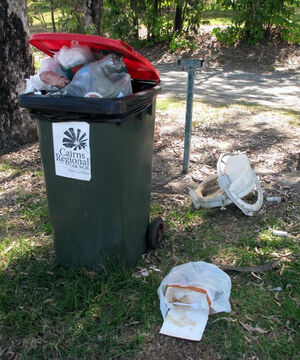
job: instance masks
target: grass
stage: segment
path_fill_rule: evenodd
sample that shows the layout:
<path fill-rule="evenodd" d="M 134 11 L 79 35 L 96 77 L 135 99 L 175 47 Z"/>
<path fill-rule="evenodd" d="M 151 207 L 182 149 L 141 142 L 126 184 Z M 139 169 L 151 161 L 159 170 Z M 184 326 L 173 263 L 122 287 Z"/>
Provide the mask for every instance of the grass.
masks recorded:
<path fill-rule="evenodd" d="M 157 293 L 157 289 L 162 279 L 174 266 L 191 261 L 221 262 L 246 266 L 266 263 L 281 258 L 280 267 L 271 271 L 256 275 L 249 273 L 229 273 L 232 281 L 231 301 L 232 313 L 211 315 L 200 344 L 166 338 L 161 345 L 166 347 L 168 353 L 181 353 L 190 346 L 196 358 L 201 358 L 201 349 L 210 349 L 213 354 L 224 360 L 255 359 L 298 359 L 300 352 L 298 332 L 300 316 L 299 255 L 299 224 L 295 220 L 300 214 L 300 206 L 292 199 L 277 205 L 267 205 L 267 210 L 258 216 L 251 218 L 241 215 L 238 209 L 229 206 L 225 213 L 218 210 L 204 210 L 194 211 L 189 203 L 152 201 L 150 217 L 163 216 L 166 226 L 165 237 L 159 249 L 146 255 L 134 269 L 126 269 L 117 263 L 107 263 L 104 273 L 98 274 L 84 269 L 72 270 L 63 268 L 57 265 L 53 246 L 47 202 L 40 167 L 18 161 L 23 152 L 0 159 L 0 268 L 0 357 L 4 360 L 18 356 L 23 360 L 49 359 L 143 359 L 144 350 L 157 347 L 162 338 L 158 334 L 162 321 Z M 233 114 L 250 114 L 254 115 L 270 113 L 287 121 L 295 116 L 295 112 L 243 104 L 228 106 L 213 106 L 194 101 L 195 126 L 211 125 L 218 126 L 221 120 L 230 121 Z M 174 113 L 184 112 L 186 102 L 175 99 L 158 98 L 157 114 L 161 121 L 167 116 L 171 122 Z M 272 234 L 272 229 L 288 229 L 289 237 L 277 237 Z M 141 268 L 149 269 L 149 277 L 138 277 Z M 151 266 L 158 268 L 159 272 L 151 271 Z M 283 290 L 278 292 L 271 290 L 279 287 Z M 30 153 L 30 147 L 23 150 Z"/>
<path fill-rule="evenodd" d="M 208 10 L 203 13 L 203 20 L 205 23 L 209 23 L 210 25 L 221 26 L 231 25 L 232 23 L 231 18 L 232 20 L 232 11 L 228 10 L 220 9 L 210 9 L 212 10 Z"/>

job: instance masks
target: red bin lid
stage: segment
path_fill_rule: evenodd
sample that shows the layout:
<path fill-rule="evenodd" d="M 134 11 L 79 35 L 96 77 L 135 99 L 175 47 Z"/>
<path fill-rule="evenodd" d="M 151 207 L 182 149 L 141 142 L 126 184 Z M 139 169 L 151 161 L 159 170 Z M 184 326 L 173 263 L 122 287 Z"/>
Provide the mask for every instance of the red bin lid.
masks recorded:
<path fill-rule="evenodd" d="M 107 50 L 122 54 L 128 71 L 132 79 L 153 81 L 160 83 L 159 74 L 155 67 L 145 58 L 137 52 L 129 45 L 121 40 L 117 40 L 94 35 L 73 34 L 59 33 L 38 33 L 32 35 L 29 41 L 29 43 L 46 54 L 52 56 L 64 46 L 70 47 L 75 46 L 87 46 L 94 50 Z"/>

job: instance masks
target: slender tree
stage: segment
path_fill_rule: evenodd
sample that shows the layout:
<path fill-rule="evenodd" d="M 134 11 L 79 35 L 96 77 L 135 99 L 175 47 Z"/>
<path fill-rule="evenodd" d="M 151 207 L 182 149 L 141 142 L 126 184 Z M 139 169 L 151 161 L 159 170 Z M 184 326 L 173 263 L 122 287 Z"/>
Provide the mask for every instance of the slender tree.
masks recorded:
<path fill-rule="evenodd" d="M 53 32 L 56 32 L 56 27 L 54 13 L 54 0 L 50 0 L 50 4 L 51 16 L 52 26 Z"/>

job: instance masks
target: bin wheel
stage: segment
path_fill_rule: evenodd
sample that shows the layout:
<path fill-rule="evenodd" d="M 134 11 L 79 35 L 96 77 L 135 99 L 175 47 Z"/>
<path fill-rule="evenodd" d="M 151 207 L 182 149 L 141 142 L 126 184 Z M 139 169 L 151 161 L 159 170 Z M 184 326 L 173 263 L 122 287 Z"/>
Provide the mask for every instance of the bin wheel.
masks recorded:
<path fill-rule="evenodd" d="M 162 218 L 160 217 L 156 217 L 152 222 L 149 227 L 148 231 L 148 235 L 147 244 L 149 249 L 152 250 L 156 249 L 161 241 L 163 236 L 164 228 L 164 223 Z"/>

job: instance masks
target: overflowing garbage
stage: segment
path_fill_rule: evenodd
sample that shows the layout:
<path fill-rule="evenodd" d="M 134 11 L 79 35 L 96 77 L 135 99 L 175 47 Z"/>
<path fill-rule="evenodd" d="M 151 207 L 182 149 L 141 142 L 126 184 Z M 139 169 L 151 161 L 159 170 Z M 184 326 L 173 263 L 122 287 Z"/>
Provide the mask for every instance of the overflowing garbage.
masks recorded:
<path fill-rule="evenodd" d="M 195 189 L 189 188 L 189 193 L 195 209 L 204 208 L 210 208 L 219 207 L 224 210 L 226 205 L 233 203 L 240 208 L 245 215 L 251 216 L 261 208 L 263 203 L 263 192 L 258 179 L 255 173 L 251 167 L 248 159 L 246 155 L 242 153 L 238 154 L 224 153 L 220 157 L 217 163 L 217 173 L 211 174 Z M 247 203 L 243 198 L 251 193 L 256 188 L 257 195 L 257 199 L 255 203 Z"/>
<path fill-rule="evenodd" d="M 100 53 L 93 53 L 89 47 L 85 46 L 78 46 L 70 47 L 64 46 L 52 57 L 45 58 L 41 62 L 41 68 L 37 73 L 25 81 L 27 85 L 25 94 L 32 93 L 40 95 L 68 96 L 85 97 L 108 98 L 116 98 L 126 96 L 132 94 L 131 78 L 128 73 L 122 56 L 112 53 L 108 54 Z"/>
<path fill-rule="evenodd" d="M 160 308 L 164 321 L 160 331 L 161 334 L 196 341 L 200 341 L 206 326 L 209 314 L 221 312 L 230 312 L 231 308 L 229 300 L 231 289 L 231 279 L 226 273 L 213 264 L 200 261 L 198 262 L 191 262 L 174 267 L 171 271 L 162 281 L 158 289 L 158 294 L 160 301 Z"/>

